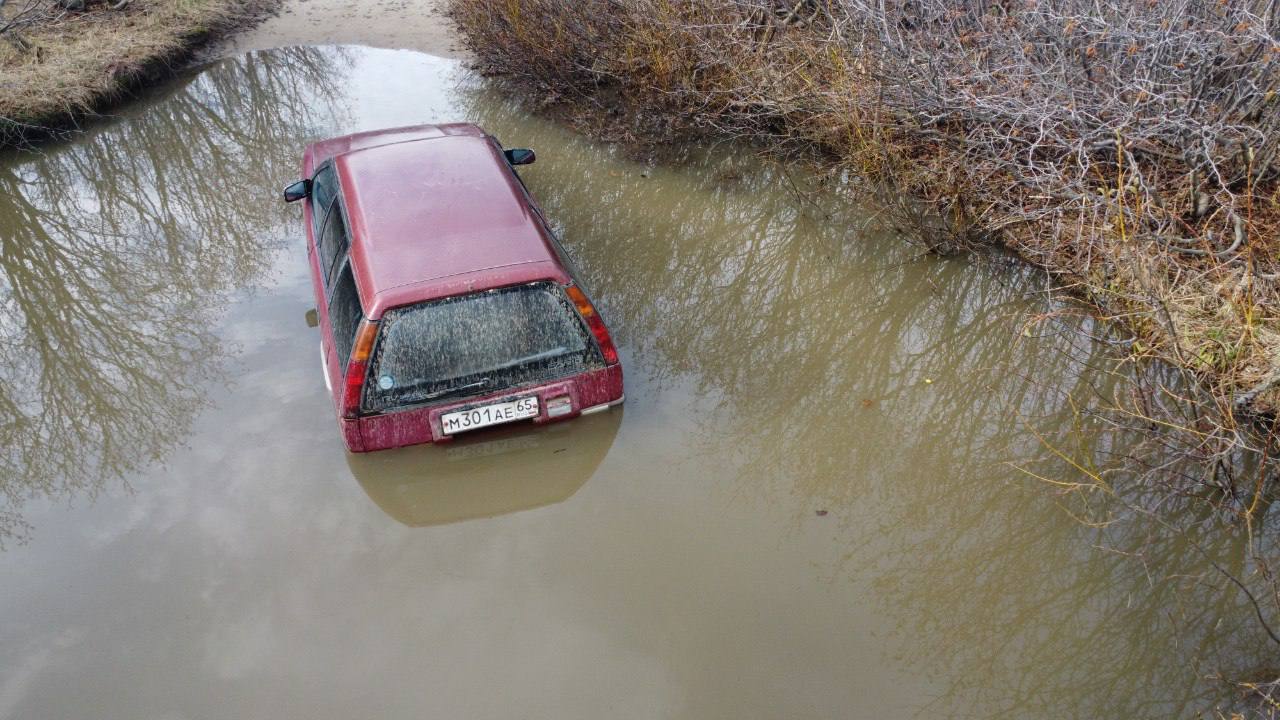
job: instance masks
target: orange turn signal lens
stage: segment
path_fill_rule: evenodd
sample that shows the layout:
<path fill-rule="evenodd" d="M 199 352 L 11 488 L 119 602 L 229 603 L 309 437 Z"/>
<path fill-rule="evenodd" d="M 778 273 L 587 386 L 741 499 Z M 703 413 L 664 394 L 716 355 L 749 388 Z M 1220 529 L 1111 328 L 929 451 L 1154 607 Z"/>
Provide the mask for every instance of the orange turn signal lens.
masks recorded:
<path fill-rule="evenodd" d="M 357 362 L 363 362 L 368 360 L 377 334 L 377 323 L 366 320 L 362 320 L 357 330 L 353 349 L 350 360 Z"/>
<path fill-rule="evenodd" d="M 581 289 L 573 285 L 566 286 L 566 292 L 576 307 L 579 313 L 585 318 L 589 318 L 596 315 L 596 311 Z"/>

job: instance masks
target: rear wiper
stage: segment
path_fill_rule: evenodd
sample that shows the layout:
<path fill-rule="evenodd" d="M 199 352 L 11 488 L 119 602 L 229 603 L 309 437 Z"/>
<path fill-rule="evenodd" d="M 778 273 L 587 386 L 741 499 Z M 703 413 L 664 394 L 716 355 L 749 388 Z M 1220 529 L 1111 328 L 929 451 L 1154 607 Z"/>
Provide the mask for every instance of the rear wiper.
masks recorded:
<path fill-rule="evenodd" d="M 498 372 L 528 364 L 557 358 L 571 353 L 570 349 L 563 347 L 558 347 L 545 351 L 523 357 L 483 370 L 483 372 Z M 421 400 L 425 401 L 435 399 L 467 390 L 485 387 L 492 383 L 492 378 L 483 378 L 478 381 L 435 391 L 422 396 Z M 399 389 L 402 391 L 428 384 L 428 381 L 421 381 Z"/>
<path fill-rule="evenodd" d="M 467 390 L 484 387 L 490 384 L 490 379 L 484 378 L 475 382 L 448 388 L 430 393 L 426 394 L 422 399 L 429 400 Z"/>
<path fill-rule="evenodd" d="M 494 371 L 504 370 L 544 360 L 556 358 L 570 353 L 568 349 L 562 346 L 504 363 L 492 369 Z"/>

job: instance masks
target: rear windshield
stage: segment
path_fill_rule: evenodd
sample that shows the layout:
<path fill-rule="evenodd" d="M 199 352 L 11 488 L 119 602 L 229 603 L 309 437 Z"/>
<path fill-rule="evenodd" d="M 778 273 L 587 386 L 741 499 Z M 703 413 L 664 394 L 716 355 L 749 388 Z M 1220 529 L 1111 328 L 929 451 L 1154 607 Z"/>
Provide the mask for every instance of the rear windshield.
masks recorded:
<path fill-rule="evenodd" d="M 375 412 L 451 398 L 480 394 L 602 367 L 603 362 L 584 325 L 560 287 L 553 283 L 539 283 L 472 294 L 386 312 L 366 383 L 363 409 Z"/>

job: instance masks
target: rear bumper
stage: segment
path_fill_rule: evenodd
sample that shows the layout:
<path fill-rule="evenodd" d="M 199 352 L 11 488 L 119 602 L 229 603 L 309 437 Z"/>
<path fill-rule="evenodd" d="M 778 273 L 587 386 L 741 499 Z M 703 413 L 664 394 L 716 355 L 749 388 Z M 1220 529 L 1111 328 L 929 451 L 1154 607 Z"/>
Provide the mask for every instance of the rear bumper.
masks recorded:
<path fill-rule="evenodd" d="M 597 412 L 623 402 L 623 378 L 621 364 L 605 368 L 540 384 L 457 400 L 443 404 L 354 419 L 341 419 L 342 434 L 348 449 L 354 452 L 367 452 L 417 444 L 447 442 L 454 438 L 443 431 L 441 420 L 443 414 L 472 406 L 532 396 L 539 397 L 539 415 L 529 420 L 536 424 L 569 420 L 586 412 Z M 546 410 L 548 400 L 567 396 L 571 399 L 572 411 L 559 417 L 548 417 Z"/>

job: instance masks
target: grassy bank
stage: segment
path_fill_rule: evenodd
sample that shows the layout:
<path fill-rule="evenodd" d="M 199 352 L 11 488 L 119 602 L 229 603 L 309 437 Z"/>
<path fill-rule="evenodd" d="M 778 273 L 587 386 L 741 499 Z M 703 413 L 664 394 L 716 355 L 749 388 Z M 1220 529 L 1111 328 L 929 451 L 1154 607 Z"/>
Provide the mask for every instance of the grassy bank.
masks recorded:
<path fill-rule="evenodd" d="M 905 219 L 923 205 L 935 216 L 919 239 L 942 252 L 983 243 L 1002 243 L 1046 270 L 1130 336 L 1122 342 L 1135 364 L 1158 359 L 1178 368 L 1195 392 L 1158 387 L 1130 409 L 1134 425 L 1156 422 L 1182 433 L 1180 442 L 1203 461 L 1272 447 L 1269 439 L 1250 434 L 1280 408 L 1280 4 L 1274 0 L 1144 2 L 1136 0 L 584 0 L 451 0 L 451 12 L 483 69 L 517 80 L 585 113 L 611 112 L 619 125 L 654 139 L 690 132 L 737 136 L 772 147 L 815 150 L 879 188 Z"/>
<path fill-rule="evenodd" d="M 83 10 L 67 8 L 54 0 L 0 0 L 0 145 L 10 144 L 53 127 L 64 126 L 86 113 L 100 109 L 119 99 L 121 94 L 148 77 L 162 74 L 174 63 L 186 58 L 199 44 L 218 34 L 262 15 L 277 5 L 279 0 L 137 0 L 87 3 Z"/>

